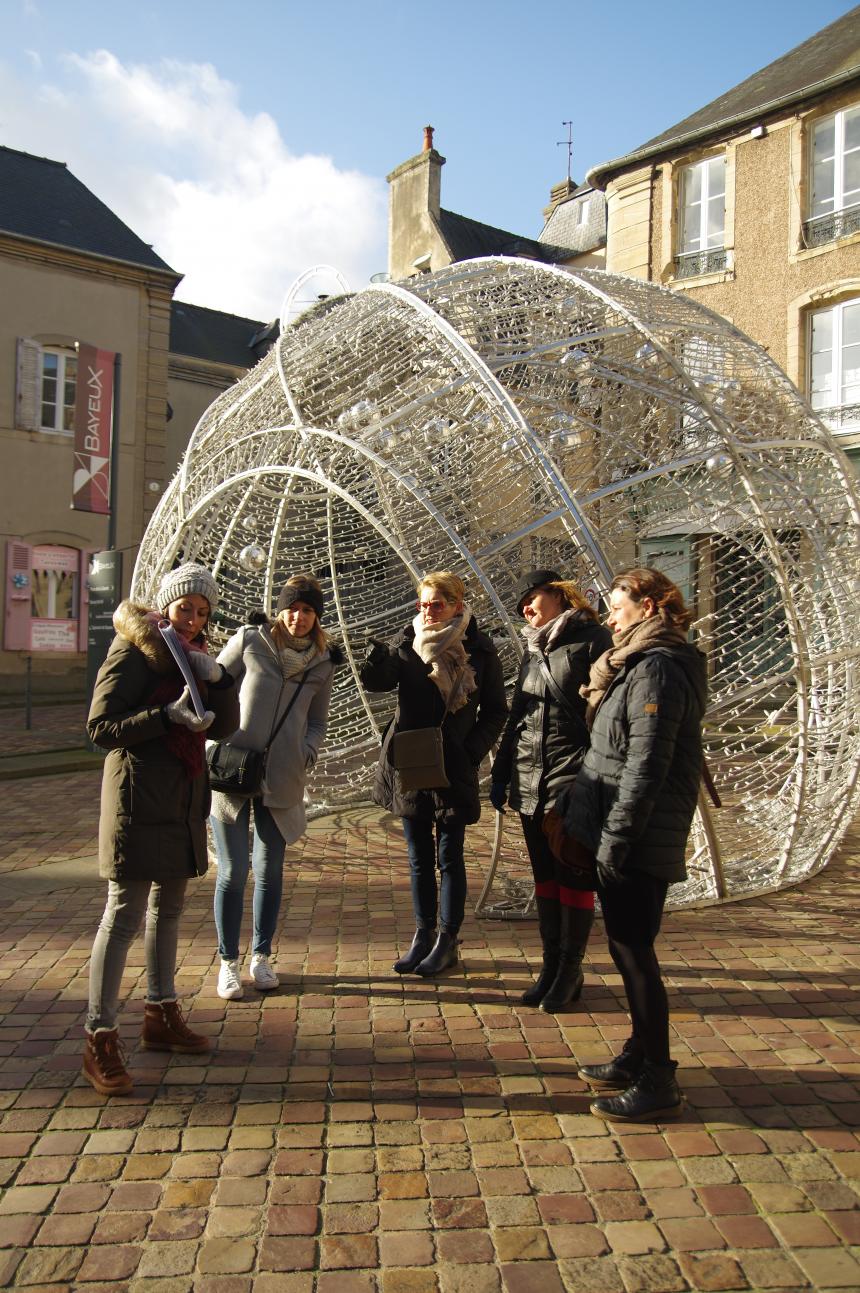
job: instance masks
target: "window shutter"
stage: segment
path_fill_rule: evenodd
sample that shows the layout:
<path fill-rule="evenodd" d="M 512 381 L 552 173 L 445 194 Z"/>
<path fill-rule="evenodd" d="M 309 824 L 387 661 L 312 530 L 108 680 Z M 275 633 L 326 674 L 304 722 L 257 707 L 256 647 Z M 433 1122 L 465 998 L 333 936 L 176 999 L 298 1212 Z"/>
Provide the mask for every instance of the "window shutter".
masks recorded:
<path fill-rule="evenodd" d="M 41 364 L 42 348 L 37 342 L 26 338 L 17 338 L 17 367 L 15 425 L 18 429 L 37 430 L 41 427 L 40 404 Z"/>
<path fill-rule="evenodd" d="M 19 540 L 11 540 L 6 543 L 6 582 L 4 647 L 8 650 L 28 650 L 30 645 L 31 597 L 31 546 Z"/>

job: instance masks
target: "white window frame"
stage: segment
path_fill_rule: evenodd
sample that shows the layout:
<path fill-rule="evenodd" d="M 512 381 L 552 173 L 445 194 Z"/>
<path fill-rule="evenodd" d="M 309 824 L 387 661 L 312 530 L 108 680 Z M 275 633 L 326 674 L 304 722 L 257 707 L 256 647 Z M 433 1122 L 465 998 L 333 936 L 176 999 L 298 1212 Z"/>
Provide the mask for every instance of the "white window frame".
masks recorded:
<path fill-rule="evenodd" d="M 809 158 L 809 218 L 813 219 L 834 214 L 860 204 L 860 189 L 852 191 L 852 200 L 845 204 L 845 160 L 848 153 L 860 152 L 860 143 L 846 152 L 845 143 L 845 133 L 846 119 L 853 114 L 860 114 L 860 104 L 854 104 L 829 116 L 820 118 L 812 123 L 810 133 Z M 830 205 L 821 205 L 816 209 L 814 192 L 815 142 L 817 133 L 832 122 L 834 127 L 834 141 L 832 158 L 834 167 L 832 196 L 818 201 Z"/>
<path fill-rule="evenodd" d="M 55 346 L 43 346 L 41 352 L 38 376 L 37 400 L 39 429 L 45 432 L 70 436 L 74 434 L 74 427 L 65 425 L 66 410 L 71 407 L 73 424 L 74 399 L 71 405 L 67 405 L 65 400 L 66 380 L 66 367 L 69 360 L 73 360 L 77 366 L 77 353 L 73 350 Z M 62 392 L 63 399 L 55 399 L 53 424 L 47 424 L 44 419 L 44 387 L 46 376 L 45 360 L 48 356 L 57 359 L 56 388 L 57 396 Z M 75 375 L 75 383 L 77 379 L 77 369 Z"/>
<path fill-rule="evenodd" d="M 807 390 L 810 403 L 814 409 L 831 429 L 838 432 L 856 428 L 860 423 L 860 399 L 849 404 L 843 402 L 843 328 L 844 314 L 847 307 L 860 307 L 860 294 L 829 305 L 820 309 L 809 311 L 807 319 Z M 832 319 L 830 386 L 828 402 L 813 403 L 816 394 L 812 391 L 813 347 L 814 318 L 829 314 Z"/>
<path fill-rule="evenodd" d="M 677 255 L 681 256 L 704 253 L 725 248 L 726 224 L 726 156 L 720 153 L 683 167 L 678 176 L 678 224 Z M 707 219 L 711 198 L 711 167 L 714 162 L 720 163 L 723 168 L 723 215 L 722 226 L 718 235 L 707 235 Z M 687 232 L 687 216 L 686 191 L 690 176 L 697 170 L 701 172 L 701 192 L 699 203 L 698 237 L 684 242 Z M 720 240 L 712 241 L 716 236 Z"/>
<path fill-rule="evenodd" d="M 577 226 L 581 228 L 587 223 L 588 219 L 591 200 L 590 195 L 580 200 L 577 213 Z"/>

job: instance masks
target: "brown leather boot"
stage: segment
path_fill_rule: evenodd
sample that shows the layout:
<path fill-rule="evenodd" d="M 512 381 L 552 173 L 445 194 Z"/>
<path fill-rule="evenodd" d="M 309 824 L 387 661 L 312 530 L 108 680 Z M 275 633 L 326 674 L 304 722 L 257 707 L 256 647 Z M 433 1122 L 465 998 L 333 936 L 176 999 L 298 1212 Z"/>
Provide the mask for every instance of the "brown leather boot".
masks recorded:
<path fill-rule="evenodd" d="M 209 1050 L 210 1044 L 208 1038 L 191 1031 L 184 1019 L 179 1005 L 176 1000 L 157 1003 L 146 1002 L 141 1044 L 143 1049 L 159 1050 L 181 1053 L 200 1053 Z"/>
<path fill-rule="evenodd" d="M 82 1067 L 82 1074 L 98 1093 L 105 1095 L 122 1095 L 131 1093 L 133 1089 L 133 1082 L 125 1067 L 122 1045 L 119 1041 L 117 1028 L 109 1029 L 100 1028 L 92 1032 L 87 1031 Z"/>

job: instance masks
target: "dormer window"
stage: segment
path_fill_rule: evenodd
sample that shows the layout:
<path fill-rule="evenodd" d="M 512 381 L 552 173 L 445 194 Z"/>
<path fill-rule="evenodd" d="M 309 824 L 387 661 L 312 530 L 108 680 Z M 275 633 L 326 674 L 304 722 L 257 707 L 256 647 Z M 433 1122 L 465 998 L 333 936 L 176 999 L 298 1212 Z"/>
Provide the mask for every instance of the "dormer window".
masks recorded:
<path fill-rule="evenodd" d="M 727 262 L 725 248 L 725 180 L 726 164 L 724 156 L 718 156 L 681 168 L 678 193 L 679 211 L 677 249 L 675 260 L 675 276 L 681 278 L 725 270 Z"/>
<path fill-rule="evenodd" d="M 816 122 L 811 131 L 810 164 L 810 200 L 809 217 L 804 225 L 805 246 L 814 247 L 860 230 L 860 105 L 836 113 Z"/>

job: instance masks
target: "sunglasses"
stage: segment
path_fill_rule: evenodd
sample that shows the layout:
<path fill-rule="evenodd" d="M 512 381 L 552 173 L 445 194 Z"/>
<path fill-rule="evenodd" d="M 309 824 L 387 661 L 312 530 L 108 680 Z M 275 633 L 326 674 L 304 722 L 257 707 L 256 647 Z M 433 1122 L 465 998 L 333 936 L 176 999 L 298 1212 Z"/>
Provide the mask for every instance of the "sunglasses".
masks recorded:
<path fill-rule="evenodd" d="M 443 609 L 447 604 L 446 600 L 438 599 L 427 601 L 416 600 L 416 609 L 423 611 L 437 612 Z"/>

